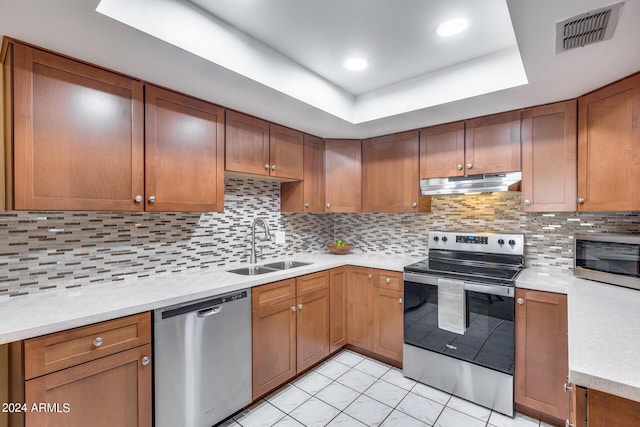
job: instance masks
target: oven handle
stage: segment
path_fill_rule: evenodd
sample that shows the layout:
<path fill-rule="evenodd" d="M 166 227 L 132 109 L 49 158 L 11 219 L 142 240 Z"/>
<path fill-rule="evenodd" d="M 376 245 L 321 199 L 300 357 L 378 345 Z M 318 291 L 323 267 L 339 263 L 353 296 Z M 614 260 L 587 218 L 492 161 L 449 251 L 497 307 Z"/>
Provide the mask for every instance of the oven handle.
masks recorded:
<path fill-rule="evenodd" d="M 464 289 L 470 291 L 492 295 L 508 297 L 514 297 L 514 287 L 494 285 L 464 282 Z M 410 273 L 405 272 L 403 275 L 404 281 L 408 281 L 423 284 L 437 286 L 439 277 L 430 275 Z"/>

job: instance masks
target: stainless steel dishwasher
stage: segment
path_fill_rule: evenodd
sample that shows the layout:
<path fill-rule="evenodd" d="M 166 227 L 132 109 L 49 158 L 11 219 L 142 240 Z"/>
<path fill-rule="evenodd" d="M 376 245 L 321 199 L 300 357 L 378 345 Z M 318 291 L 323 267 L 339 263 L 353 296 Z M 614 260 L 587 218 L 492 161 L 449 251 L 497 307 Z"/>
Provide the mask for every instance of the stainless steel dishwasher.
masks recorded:
<path fill-rule="evenodd" d="M 154 353 L 155 427 L 209 427 L 241 409 L 252 401 L 251 318 L 251 290 L 247 289 L 207 299 L 154 310 Z"/>

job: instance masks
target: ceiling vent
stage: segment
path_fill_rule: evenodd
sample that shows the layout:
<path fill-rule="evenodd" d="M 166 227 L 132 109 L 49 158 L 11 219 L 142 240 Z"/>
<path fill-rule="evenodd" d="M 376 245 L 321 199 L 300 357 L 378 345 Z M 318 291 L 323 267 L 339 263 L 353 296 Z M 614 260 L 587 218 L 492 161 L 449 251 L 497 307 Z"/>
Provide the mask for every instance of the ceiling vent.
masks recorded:
<path fill-rule="evenodd" d="M 591 11 L 556 23 L 556 53 L 598 42 L 612 38 L 617 24 L 619 15 L 624 1 L 609 6 Z"/>

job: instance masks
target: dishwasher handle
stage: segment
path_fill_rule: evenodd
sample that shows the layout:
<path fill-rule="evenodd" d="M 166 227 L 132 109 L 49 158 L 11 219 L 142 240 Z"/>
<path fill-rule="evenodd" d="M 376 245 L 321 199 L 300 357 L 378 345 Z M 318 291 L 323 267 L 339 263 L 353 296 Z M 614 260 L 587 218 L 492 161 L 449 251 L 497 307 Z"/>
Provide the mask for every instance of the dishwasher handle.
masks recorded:
<path fill-rule="evenodd" d="M 219 306 L 214 306 L 206 309 L 200 310 L 197 313 L 197 317 L 201 318 L 205 318 L 215 314 L 220 313 L 222 309 L 222 305 L 217 305 Z"/>

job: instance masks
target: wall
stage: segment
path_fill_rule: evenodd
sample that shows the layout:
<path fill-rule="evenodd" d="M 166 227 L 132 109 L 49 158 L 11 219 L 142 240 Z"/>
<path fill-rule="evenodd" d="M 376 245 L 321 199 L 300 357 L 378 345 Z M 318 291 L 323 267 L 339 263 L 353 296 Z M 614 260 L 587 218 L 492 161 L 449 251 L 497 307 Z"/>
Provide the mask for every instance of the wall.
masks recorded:
<path fill-rule="evenodd" d="M 603 232 L 610 233 L 637 233 L 640 229 L 640 212 L 588 213 L 523 213 L 521 206 L 521 192 L 483 194 L 471 196 L 441 196 L 432 198 L 432 214 L 348 214 L 334 215 L 334 236 L 355 245 L 353 252 L 382 252 L 387 254 L 404 253 L 419 256 L 427 256 L 428 231 L 441 230 L 467 232 L 490 232 L 523 233 L 525 237 L 525 266 L 549 267 L 567 270 L 573 266 L 573 236 L 577 233 Z"/>
<path fill-rule="evenodd" d="M 249 260 L 250 228 L 253 219 L 258 216 L 266 218 L 272 232 L 279 230 L 286 231 L 286 245 L 276 245 L 272 242 L 264 247 L 263 257 L 287 256 L 300 252 L 320 251 L 333 233 L 331 215 L 319 214 L 280 214 L 279 209 L 279 183 L 249 180 L 227 179 L 225 183 L 225 213 L 49 212 L 0 212 L 0 297 L 15 296 L 50 289 L 79 286 L 123 280 L 127 277 L 143 277 L 159 274 L 169 274 L 187 270 L 220 267 Z M 264 236 L 259 225 L 258 241 Z"/>

